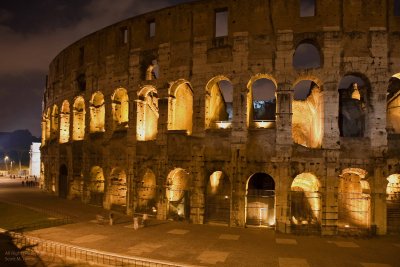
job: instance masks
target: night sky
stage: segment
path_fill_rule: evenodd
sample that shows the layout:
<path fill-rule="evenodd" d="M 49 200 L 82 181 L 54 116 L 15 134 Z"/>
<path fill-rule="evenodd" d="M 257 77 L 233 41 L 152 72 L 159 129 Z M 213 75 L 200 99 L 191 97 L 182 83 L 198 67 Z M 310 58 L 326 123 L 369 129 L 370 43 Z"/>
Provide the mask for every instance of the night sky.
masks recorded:
<path fill-rule="evenodd" d="M 82 37 L 111 24 L 142 13 L 193 0 L 120 0 L 116 1 L 104 0 L 42 0 L 38 1 L 26 0 L 0 0 L 0 132 L 6 132 L 21 129 L 29 129 L 34 136 L 41 136 L 40 126 L 42 103 L 42 97 L 45 86 L 45 79 L 50 61 L 64 48 Z"/>

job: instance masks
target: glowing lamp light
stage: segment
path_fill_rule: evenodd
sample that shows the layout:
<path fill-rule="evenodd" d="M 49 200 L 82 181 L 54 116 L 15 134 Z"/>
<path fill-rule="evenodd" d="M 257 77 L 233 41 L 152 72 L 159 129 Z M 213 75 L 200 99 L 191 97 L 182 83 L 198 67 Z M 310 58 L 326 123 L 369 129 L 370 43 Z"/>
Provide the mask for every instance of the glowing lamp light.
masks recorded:
<path fill-rule="evenodd" d="M 275 121 L 267 120 L 255 120 L 254 122 L 255 128 L 274 128 L 275 126 Z"/>
<path fill-rule="evenodd" d="M 351 226 L 348 224 L 347 224 L 343 227 L 348 228 Z"/>
<path fill-rule="evenodd" d="M 226 129 L 231 128 L 232 124 L 231 122 L 227 121 L 216 121 L 215 123 L 217 127 L 217 128 L 222 129 Z"/>

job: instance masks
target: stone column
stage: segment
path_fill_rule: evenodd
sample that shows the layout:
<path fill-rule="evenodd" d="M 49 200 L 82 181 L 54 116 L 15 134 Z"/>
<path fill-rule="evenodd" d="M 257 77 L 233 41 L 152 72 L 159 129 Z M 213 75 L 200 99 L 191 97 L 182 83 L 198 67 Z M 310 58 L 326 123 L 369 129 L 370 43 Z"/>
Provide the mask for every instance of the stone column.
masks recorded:
<path fill-rule="evenodd" d="M 322 218 L 321 222 L 322 226 L 321 233 L 323 235 L 335 235 L 337 232 L 338 210 L 338 194 L 339 174 L 337 169 L 338 163 L 339 151 L 335 150 L 326 150 L 324 151 L 326 163 L 326 176 L 323 181 L 323 185 L 324 189 L 322 197 Z"/>
<path fill-rule="evenodd" d="M 137 113 L 137 106 L 136 102 L 137 94 L 137 87 L 133 83 L 132 79 L 129 79 L 128 89 L 129 105 L 128 126 L 126 139 L 127 141 L 126 145 L 127 165 L 127 214 L 131 215 L 134 213 L 137 202 L 137 194 L 136 189 L 137 181 L 135 175 L 137 171 L 136 160 L 136 135 Z M 130 78 L 132 74 L 130 71 Z"/>
<path fill-rule="evenodd" d="M 193 56 L 192 60 L 193 62 L 191 84 L 194 92 L 193 107 L 193 136 L 204 136 L 205 124 L 205 111 L 206 91 L 206 85 L 208 81 L 211 77 L 208 77 L 206 74 L 209 68 L 207 64 L 207 37 L 195 37 L 193 44 Z"/>
<path fill-rule="evenodd" d="M 205 184 L 204 161 L 204 152 L 201 146 L 195 146 L 190 153 L 192 153 L 190 173 L 192 177 L 191 200 L 190 219 L 191 223 L 200 224 L 204 223 L 205 202 L 205 198 L 204 191 L 206 184 Z"/>
<path fill-rule="evenodd" d="M 231 218 L 230 225 L 244 227 L 245 225 L 245 204 L 246 188 L 242 184 L 244 179 L 248 179 L 244 175 L 243 171 L 246 167 L 245 144 L 231 144 L 231 150 L 230 175 L 232 178 L 232 185 L 231 214 Z"/>
<path fill-rule="evenodd" d="M 290 209 L 288 201 L 289 200 L 288 195 L 288 190 L 290 187 L 291 180 L 290 169 L 290 163 L 287 161 L 283 162 L 280 162 L 277 172 L 279 174 L 276 180 L 279 181 L 275 188 L 275 200 L 276 226 L 276 230 L 280 232 L 286 233 L 290 233 Z"/>
<path fill-rule="evenodd" d="M 334 149 L 340 149 L 340 134 L 338 122 L 339 113 L 339 109 L 338 86 L 336 82 L 328 82 L 323 85 L 324 108 L 323 109 L 324 114 L 323 125 L 324 133 L 323 131 L 322 148 L 325 149 L 331 150 Z"/>
<path fill-rule="evenodd" d="M 276 127 L 276 156 L 280 158 L 289 158 L 291 155 L 291 147 L 293 143 L 292 136 L 292 109 L 291 105 L 293 98 L 293 92 L 291 89 L 289 84 L 285 83 L 278 84 L 277 97 Z"/>
<path fill-rule="evenodd" d="M 371 190 L 371 206 L 370 210 L 371 216 L 370 215 L 371 221 L 371 226 L 376 228 L 378 235 L 382 235 L 386 234 L 387 230 L 387 217 L 386 194 L 386 189 L 387 183 L 386 178 L 383 171 L 384 167 L 384 162 L 382 158 L 377 160 L 376 158 L 374 168 L 373 179 L 370 184 Z"/>
<path fill-rule="evenodd" d="M 381 157 L 387 149 L 386 117 L 386 98 L 388 77 L 392 76 L 387 72 L 389 48 L 388 47 L 388 40 L 387 29 L 384 27 L 372 27 L 369 29 L 370 39 L 370 51 L 373 62 L 367 66 L 372 68 L 372 72 L 369 78 L 371 82 L 371 97 L 368 101 L 368 105 L 373 107 L 373 111 L 368 107 L 368 121 L 366 124 L 366 131 L 371 140 L 371 147 L 376 157 Z"/>

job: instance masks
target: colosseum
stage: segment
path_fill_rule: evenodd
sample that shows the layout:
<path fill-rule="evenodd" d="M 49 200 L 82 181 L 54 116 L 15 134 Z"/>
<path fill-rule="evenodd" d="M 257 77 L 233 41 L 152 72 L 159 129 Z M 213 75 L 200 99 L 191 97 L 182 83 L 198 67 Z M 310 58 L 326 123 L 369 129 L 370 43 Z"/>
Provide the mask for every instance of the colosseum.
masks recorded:
<path fill-rule="evenodd" d="M 326 235 L 351 234 L 382 234 L 400 233 L 400 0 L 317 1 L 313 0 L 201 0 L 155 11 L 125 20 L 88 35 L 61 51 L 50 64 L 42 117 L 42 159 L 41 180 L 43 188 L 63 198 L 76 199 L 112 210 L 118 210 L 133 216 L 145 214 L 161 220 L 180 220 L 196 224 L 215 223 L 240 227 L 268 227 L 284 233 L 308 233 Z"/>

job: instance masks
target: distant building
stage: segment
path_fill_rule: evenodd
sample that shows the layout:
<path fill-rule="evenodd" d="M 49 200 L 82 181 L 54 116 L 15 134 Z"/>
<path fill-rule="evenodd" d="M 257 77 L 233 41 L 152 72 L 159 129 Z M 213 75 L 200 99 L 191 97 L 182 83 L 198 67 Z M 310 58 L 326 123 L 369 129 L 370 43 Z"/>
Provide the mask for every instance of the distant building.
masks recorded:
<path fill-rule="evenodd" d="M 33 142 L 30 149 L 30 159 L 29 172 L 31 176 L 35 176 L 40 177 L 40 147 L 41 143 L 39 143 Z"/>

